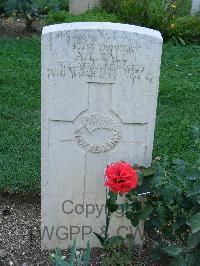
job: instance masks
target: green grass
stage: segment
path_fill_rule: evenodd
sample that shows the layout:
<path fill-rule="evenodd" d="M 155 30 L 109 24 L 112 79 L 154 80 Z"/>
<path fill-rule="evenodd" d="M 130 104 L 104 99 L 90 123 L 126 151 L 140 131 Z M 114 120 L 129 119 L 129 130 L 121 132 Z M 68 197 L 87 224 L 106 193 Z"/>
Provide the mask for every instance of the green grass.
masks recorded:
<path fill-rule="evenodd" d="M 32 38 L 30 39 L 9 39 L 11 40 L 0 39 L 0 96 L 1 100 L 0 109 L 0 126 L 1 130 L 0 145 L 0 189 L 4 189 L 14 191 L 39 190 L 40 184 L 40 111 L 40 40 Z"/>
<path fill-rule="evenodd" d="M 194 141 L 191 136 L 191 129 L 193 125 L 200 126 L 200 50 L 200 46 L 195 45 L 179 46 L 174 46 L 168 43 L 164 47 L 162 61 L 160 83 L 160 92 L 158 102 L 157 116 L 155 136 L 154 152 L 154 156 L 157 156 L 165 154 L 173 158 L 179 158 L 187 161 L 191 163 L 196 160 L 199 152 L 198 148 L 194 143 Z"/>
<path fill-rule="evenodd" d="M 39 191 L 40 187 L 40 40 L 36 38 L 28 39 L 0 39 L 0 96 L 1 100 L 0 111 L 0 126 L 1 130 L 0 147 L 0 190 L 13 191 Z M 200 46 L 195 45 L 181 46 L 175 46 L 167 43 L 164 47 L 161 72 L 160 91 L 158 102 L 158 106 L 154 148 L 154 156 L 162 156 L 166 154 L 172 158 L 180 158 L 192 163 L 196 159 L 199 152 L 191 137 L 191 126 L 196 124 L 200 126 L 200 121 L 199 117 L 200 111 L 200 83 L 199 79 L 200 73 Z"/>
<path fill-rule="evenodd" d="M 191 10 L 192 0 L 179 0 L 181 4 L 181 10 L 179 12 L 179 16 L 185 16 L 189 15 Z"/>
<path fill-rule="evenodd" d="M 56 12 L 49 12 L 47 19 L 47 24 L 52 24 L 64 22 L 66 23 L 75 22 L 98 22 L 96 21 L 105 22 L 122 22 L 122 18 L 121 20 L 117 15 L 113 13 L 109 13 L 104 10 L 96 8 L 92 10 L 79 15 L 75 15 L 71 14 L 70 13 L 63 10 Z"/>

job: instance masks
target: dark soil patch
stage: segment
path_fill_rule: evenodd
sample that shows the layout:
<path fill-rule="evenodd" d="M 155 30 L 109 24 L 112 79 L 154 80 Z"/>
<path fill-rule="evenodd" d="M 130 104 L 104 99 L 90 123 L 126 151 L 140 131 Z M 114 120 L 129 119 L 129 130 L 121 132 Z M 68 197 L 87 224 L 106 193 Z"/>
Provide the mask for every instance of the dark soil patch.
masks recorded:
<path fill-rule="evenodd" d="M 40 35 L 41 33 L 42 27 L 44 26 L 42 22 L 40 21 L 39 20 L 33 23 L 33 31 L 30 32 L 26 30 L 24 21 L 22 20 L 16 20 L 12 18 L 0 17 L 0 37 L 4 37 L 2 38 L 9 37 L 19 38 L 22 37 L 30 37 L 34 35 Z"/>
<path fill-rule="evenodd" d="M 28 196 L 2 193 L 0 196 L 0 250 L 3 249 L 6 251 L 6 257 L 3 259 L 0 258 L 0 266 L 6 266 L 10 265 L 19 266 L 23 265 L 34 266 L 46 266 L 51 265 L 50 258 L 50 251 L 41 251 L 40 246 L 41 242 L 40 233 L 40 224 L 41 220 L 40 213 L 40 196 Z M 163 262 L 155 264 L 150 260 L 150 252 L 153 242 L 149 240 L 146 240 L 144 245 L 145 249 L 140 252 L 135 251 L 134 259 L 133 263 L 127 265 L 165 265 L 168 265 Z M 101 249 L 96 248 L 92 250 L 91 259 L 91 265 L 96 266 L 101 265 L 102 258 L 107 255 L 106 252 Z M 69 257 L 69 251 L 63 251 L 63 256 Z"/>
<path fill-rule="evenodd" d="M 4 194 L 0 194 L 0 249 L 5 249 L 7 254 L 6 258 L 0 261 L 0 265 L 12 265 L 12 261 L 16 266 L 20 265 L 25 262 L 30 263 L 27 265 L 50 265 L 48 252 L 41 252 L 40 249 L 40 198 L 37 196 L 23 196 Z"/>

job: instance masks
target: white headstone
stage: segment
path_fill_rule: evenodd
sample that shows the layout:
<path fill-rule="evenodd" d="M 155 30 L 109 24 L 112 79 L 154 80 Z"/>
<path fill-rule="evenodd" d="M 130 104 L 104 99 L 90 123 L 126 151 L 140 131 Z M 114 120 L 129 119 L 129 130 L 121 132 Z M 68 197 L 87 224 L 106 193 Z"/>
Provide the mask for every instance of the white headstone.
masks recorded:
<path fill-rule="evenodd" d="M 95 7 L 99 7 L 101 4 L 101 0 L 69 0 L 69 12 L 76 15 L 83 13 Z"/>
<path fill-rule="evenodd" d="M 90 240 L 92 246 L 99 246 L 99 241 L 94 237 L 93 232 L 101 233 L 101 227 L 105 225 L 105 212 L 98 216 L 98 211 L 105 203 L 104 170 L 107 164 L 121 160 L 146 167 L 151 164 L 159 80 L 162 40 L 160 33 L 156 31 L 135 26 L 109 23 L 71 23 L 44 27 L 42 35 L 42 221 L 43 247 L 50 248 L 55 248 L 60 241 L 60 247 L 67 248 L 77 234 L 77 247 L 85 247 L 86 241 Z M 114 219 L 110 233 L 114 235 L 120 233 L 129 234 L 130 225 L 124 217 Z M 135 243 L 141 243 L 141 239 L 136 236 Z"/>
<path fill-rule="evenodd" d="M 200 12 L 200 0 L 192 0 L 192 6 L 191 13 L 194 14 Z"/>

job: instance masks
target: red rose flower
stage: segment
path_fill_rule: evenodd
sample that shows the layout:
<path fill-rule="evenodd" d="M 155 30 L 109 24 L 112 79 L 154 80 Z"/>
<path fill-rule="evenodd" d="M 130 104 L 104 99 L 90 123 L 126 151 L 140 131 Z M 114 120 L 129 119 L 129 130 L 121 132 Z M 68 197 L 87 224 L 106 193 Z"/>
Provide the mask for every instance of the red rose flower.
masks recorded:
<path fill-rule="evenodd" d="M 138 185 L 138 176 L 135 170 L 128 163 L 124 162 L 117 162 L 107 166 L 105 173 L 106 182 L 103 184 L 110 189 L 110 191 L 123 194 L 128 192 L 133 189 Z"/>

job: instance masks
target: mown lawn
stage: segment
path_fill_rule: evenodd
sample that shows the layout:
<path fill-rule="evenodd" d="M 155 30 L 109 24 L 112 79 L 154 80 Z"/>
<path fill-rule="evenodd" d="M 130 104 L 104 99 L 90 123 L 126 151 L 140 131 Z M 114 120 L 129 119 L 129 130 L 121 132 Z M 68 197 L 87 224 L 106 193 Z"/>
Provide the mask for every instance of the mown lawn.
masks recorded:
<path fill-rule="evenodd" d="M 39 192 L 40 186 L 40 41 L 37 37 L 28 39 L 0 39 L 0 130 L 0 190 L 13 191 L 24 191 L 22 192 L 32 191 Z M 154 149 L 153 157 L 167 155 L 171 158 L 179 158 L 191 163 L 197 159 L 199 151 L 191 137 L 191 128 L 194 124 L 200 126 L 200 46 L 195 45 L 177 46 L 169 43 L 164 45 L 161 73 L 160 92 L 158 104 Z"/>

